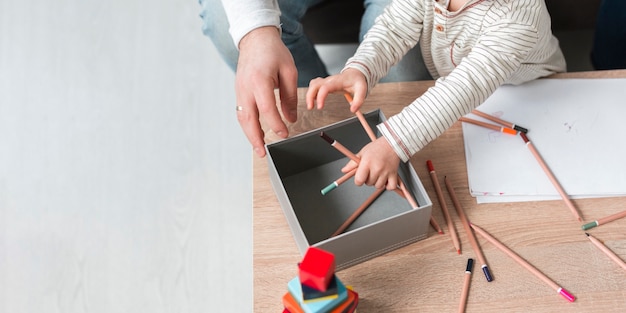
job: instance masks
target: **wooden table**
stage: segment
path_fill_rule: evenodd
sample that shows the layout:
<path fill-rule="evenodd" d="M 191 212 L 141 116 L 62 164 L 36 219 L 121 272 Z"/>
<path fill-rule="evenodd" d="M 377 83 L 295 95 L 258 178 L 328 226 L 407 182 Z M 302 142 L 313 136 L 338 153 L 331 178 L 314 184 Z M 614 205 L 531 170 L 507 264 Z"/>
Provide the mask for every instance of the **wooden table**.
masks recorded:
<path fill-rule="evenodd" d="M 469 219 L 486 230 L 577 297 L 576 302 L 570 303 L 479 235 L 478 239 L 495 280 L 488 283 L 480 270 L 480 264 L 475 265 L 467 306 L 467 312 L 626 312 L 626 272 L 594 247 L 562 201 L 545 201 L 478 205 L 469 191 L 461 125 L 457 122 L 441 136 L 410 159 L 433 203 L 433 215 L 445 231 L 445 235 L 438 234 L 431 228 L 428 238 L 337 273 L 344 282 L 353 286 L 360 296 L 358 312 L 455 312 L 458 307 L 467 259 L 476 257 L 447 193 L 446 197 L 462 246 L 462 254 L 458 255 L 454 249 L 425 164 L 426 160 L 434 160 L 441 184 L 444 175 L 451 181 Z M 301 258 L 269 181 L 267 160 L 255 157 L 253 166 L 254 286 L 254 312 L 282 312 L 281 297 L 287 291 L 287 282 L 297 275 L 297 263 Z M 363 113 L 378 108 L 388 117 L 397 113 L 408 103 L 426 91 L 434 81 L 379 84 L 373 91 L 362 108 Z M 323 126 L 352 116 L 343 97 L 331 95 L 323 111 L 306 111 L 303 99 L 307 89 L 301 88 L 299 92 L 299 121 L 290 126 L 291 135 Z M 626 209 L 626 197 L 573 200 L 586 222 L 591 221 Z M 622 258 L 626 260 L 626 218 L 588 230 Z M 603 78 L 626 77 L 626 70 L 612 71 L 567 73 L 553 76 L 560 78 Z M 268 141 L 277 140 L 275 136 L 267 134 Z"/>

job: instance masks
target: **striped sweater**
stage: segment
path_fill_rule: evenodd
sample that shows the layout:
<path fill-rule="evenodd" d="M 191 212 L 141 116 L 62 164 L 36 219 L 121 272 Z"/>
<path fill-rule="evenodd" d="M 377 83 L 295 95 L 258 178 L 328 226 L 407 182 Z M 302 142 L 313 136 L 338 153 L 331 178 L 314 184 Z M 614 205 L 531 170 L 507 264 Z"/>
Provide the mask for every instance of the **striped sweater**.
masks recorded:
<path fill-rule="evenodd" d="M 410 157 L 440 135 L 456 121 L 482 103 L 502 84 L 519 84 L 558 72 L 564 72 L 566 68 L 565 61 L 556 39 L 551 32 L 551 21 L 543 0 L 471 0 L 456 12 L 447 11 L 448 0 L 394 0 L 369 31 L 353 57 L 348 60 L 344 69 L 354 68 L 366 75 L 369 91 L 405 53 L 419 42 L 425 64 L 437 83 L 398 114 L 377 126 L 380 131 L 390 144 L 403 162 L 408 161 Z"/>

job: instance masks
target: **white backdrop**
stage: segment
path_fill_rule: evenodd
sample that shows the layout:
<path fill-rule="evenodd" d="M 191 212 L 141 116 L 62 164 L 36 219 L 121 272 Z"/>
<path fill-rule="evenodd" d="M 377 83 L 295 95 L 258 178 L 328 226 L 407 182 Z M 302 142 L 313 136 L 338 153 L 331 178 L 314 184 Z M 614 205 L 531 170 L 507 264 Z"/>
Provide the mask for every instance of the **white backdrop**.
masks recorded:
<path fill-rule="evenodd" d="M 149 1 L 129 0 L 96 1 L 92 0 L 30 1 L 0 0 L 0 313 L 35 312 L 250 312 L 252 307 L 252 217 L 251 169 L 252 153 L 236 121 L 232 73 L 221 61 L 209 39 L 202 35 L 198 3 L 194 0 Z"/>

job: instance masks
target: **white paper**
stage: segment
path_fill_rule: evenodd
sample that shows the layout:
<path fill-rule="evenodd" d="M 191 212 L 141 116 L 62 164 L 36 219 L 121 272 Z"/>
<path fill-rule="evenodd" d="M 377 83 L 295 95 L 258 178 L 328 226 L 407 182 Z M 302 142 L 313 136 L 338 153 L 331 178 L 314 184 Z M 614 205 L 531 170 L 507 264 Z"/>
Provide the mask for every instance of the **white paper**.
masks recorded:
<path fill-rule="evenodd" d="M 626 142 L 624 138 L 626 113 L 626 79 L 541 79 L 518 86 L 502 86 L 477 109 L 528 129 L 528 137 L 567 194 L 574 198 L 581 198 L 626 195 Z M 463 130 L 470 191 L 480 202 L 527 201 L 560 199 L 559 194 L 520 136 L 509 135 L 471 124 L 463 123 Z M 469 113 L 467 117 L 496 124 Z"/>

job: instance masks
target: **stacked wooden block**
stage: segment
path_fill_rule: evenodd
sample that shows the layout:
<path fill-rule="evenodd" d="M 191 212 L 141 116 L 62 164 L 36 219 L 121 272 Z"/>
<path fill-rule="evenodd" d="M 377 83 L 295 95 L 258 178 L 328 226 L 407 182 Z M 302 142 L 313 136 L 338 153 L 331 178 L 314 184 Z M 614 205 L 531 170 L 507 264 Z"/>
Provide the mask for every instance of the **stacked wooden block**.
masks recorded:
<path fill-rule="evenodd" d="M 352 290 L 349 286 L 344 285 L 341 281 L 335 274 L 335 259 L 333 254 L 315 247 L 309 247 L 298 267 L 298 275 L 288 283 L 288 291 L 283 297 L 284 313 L 333 313 L 337 312 L 346 313 L 355 312 L 358 302 L 358 294 Z"/>

